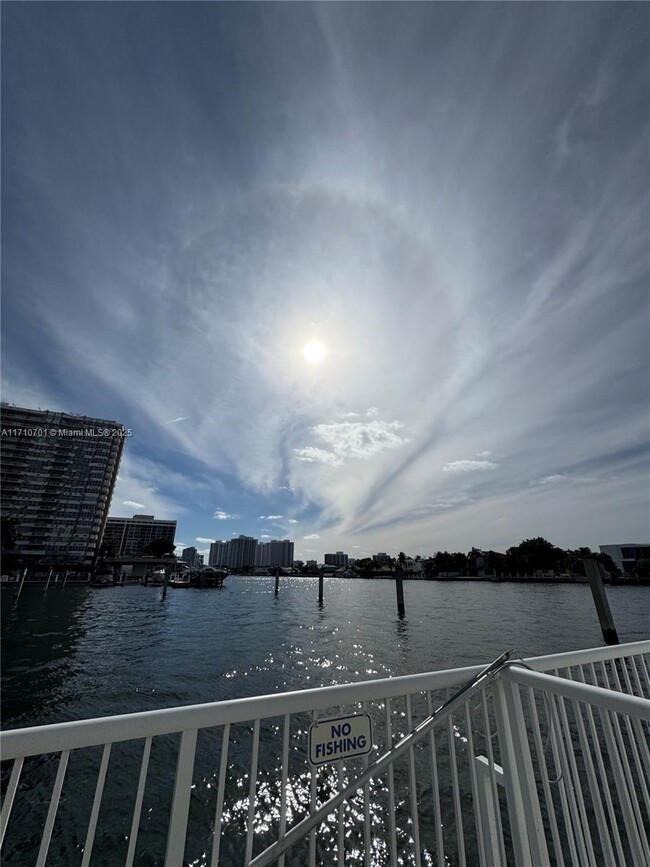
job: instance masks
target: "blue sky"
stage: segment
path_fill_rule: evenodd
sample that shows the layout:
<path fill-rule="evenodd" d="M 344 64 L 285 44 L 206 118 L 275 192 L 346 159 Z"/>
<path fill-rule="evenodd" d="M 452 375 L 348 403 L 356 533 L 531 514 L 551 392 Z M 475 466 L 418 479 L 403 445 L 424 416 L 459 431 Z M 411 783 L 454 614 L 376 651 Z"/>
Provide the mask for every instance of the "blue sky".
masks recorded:
<path fill-rule="evenodd" d="M 540 534 L 563 547 L 646 540 L 650 524 L 649 198 L 649 7 L 645 4 L 229 3 L 2 3 L 2 398 L 15 403 L 116 419 L 131 429 L 110 514 L 149 513 L 178 520 L 178 541 L 199 547 L 241 533 L 296 541 L 296 556 L 320 558 L 324 551 L 430 553 L 440 549 L 503 548 Z M 327 353 L 317 365 L 305 359 L 303 346 L 318 340 Z"/>

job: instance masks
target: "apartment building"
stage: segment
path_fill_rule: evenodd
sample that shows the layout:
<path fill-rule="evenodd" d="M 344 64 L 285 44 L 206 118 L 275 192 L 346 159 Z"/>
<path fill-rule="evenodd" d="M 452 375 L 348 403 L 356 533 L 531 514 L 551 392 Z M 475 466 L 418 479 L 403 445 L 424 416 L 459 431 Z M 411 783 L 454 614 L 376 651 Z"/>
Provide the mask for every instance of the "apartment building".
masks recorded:
<path fill-rule="evenodd" d="M 153 515 L 135 514 L 131 518 L 121 517 L 108 517 L 101 544 L 110 546 L 118 557 L 139 556 L 155 539 L 164 539 L 174 544 L 177 522 L 170 520 L 156 520 Z"/>
<path fill-rule="evenodd" d="M 2 434 L 0 474 L 0 515 L 16 520 L 16 548 L 25 559 L 90 564 L 95 560 L 104 531 L 127 431 L 121 424 L 113 420 L 17 407 L 3 403 L 0 408 Z"/>
<path fill-rule="evenodd" d="M 324 556 L 324 564 L 339 567 L 347 567 L 349 559 L 347 554 L 341 551 L 337 551 L 336 553 L 326 553 Z"/>
<path fill-rule="evenodd" d="M 289 540 L 273 540 L 268 542 L 260 543 L 253 537 L 240 535 L 239 537 L 228 541 L 215 541 L 210 545 L 209 562 L 210 566 L 226 567 L 234 571 L 240 568 L 259 567 L 289 567 L 293 564 L 294 552 L 294 543 Z"/>
<path fill-rule="evenodd" d="M 256 554 L 256 566 L 263 567 L 291 567 L 294 557 L 294 543 L 289 540 L 273 540 L 265 543 L 258 543 Z"/>
<path fill-rule="evenodd" d="M 198 560 L 198 551 L 196 547 L 190 546 L 191 547 L 184 548 L 181 555 L 181 560 L 191 567 L 195 567 L 199 565 Z"/>

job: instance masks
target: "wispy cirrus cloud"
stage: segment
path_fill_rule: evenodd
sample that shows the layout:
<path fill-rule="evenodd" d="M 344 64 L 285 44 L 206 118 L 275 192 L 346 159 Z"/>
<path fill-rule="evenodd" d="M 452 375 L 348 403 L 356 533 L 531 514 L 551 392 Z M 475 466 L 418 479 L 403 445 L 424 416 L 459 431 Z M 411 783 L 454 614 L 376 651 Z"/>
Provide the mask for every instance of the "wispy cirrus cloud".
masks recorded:
<path fill-rule="evenodd" d="M 456 11 L 434 4 L 408 4 L 397 22 L 388 5 L 323 4 L 308 32 L 297 7 L 231 12 L 232 51 L 205 56 L 200 46 L 201 16 L 188 3 L 182 31 L 134 15 L 129 4 L 115 4 L 105 19 L 73 11 L 55 20 L 32 20 L 22 4 L 8 4 L 4 21 L 11 111 L 3 154 L 3 371 L 7 400 L 117 418 L 135 431 L 126 447 L 113 503 L 177 520 L 186 539 L 211 532 L 211 520 L 241 520 L 241 531 L 253 534 L 267 511 L 295 514 L 335 549 L 363 537 L 363 550 L 425 546 L 432 538 L 449 547 L 506 542 L 500 515 L 513 535 L 557 532 L 596 545 L 600 535 L 639 533 L 648 525 L 647 470 L 640 449 L 647 439 L 648 196 L 638 177 L 645 177 L 649 131 L 646 113 L 638 111 L 647 90 L 645 11 L 636 4 L 507 8 L 495 4 Z M 308 74 L 282 61 L 289 27 L 314 42 Z M 313 336 L 328 344 L 327 357 L 317 368 L 305 365 L 300 348 Z M 71 70 L 83 72 L 89 100 L 66 99 Z M 142 59 L 166 58 L 161 80 L 139 74 Z M 607 495 L 588 498 L 587 478 L 598 479 Z M 510 86 L 490 46 L 511 63 Z M 376 64 L 380 41 L 392 45 L 388 62 Z M 22 98 L 23 81 L 30 81 L 30 100 Z M 259 52 L 243 49 L 256 36 Z M 537 528 L 524 523 L 534 511 Z"/>
<path fill-rule="evenodd" d="M 597 483 L 598 479 L 591 477 L 574 476 L 564 473 L 557 473 L 542 477 L 530 483 L 542 486 L 547 485 L 553 485 L 569 483 L 576 484 L 588 484 Z"/>
<path fill-rule="evenodd" d="M 120 505 L 139 510 L 143 510 L 159 519 L 179 519 L 189 511 L 183 500 L 185 491 L 193 491 L 195 496 L 200 489 L 201 483 L 148 458 L 141 458 L 126 450 L 120 462 L 120 471 L 116 483 L 110 512 L 111 516 L 124 516 Z"/>
<path fill-rule="evenodd" d="M 195 541 L 196 541 L 203 544 L 211 544 L 215 542 L 217 540 L 210 538 L 200 537 L 196 537 Z"/>
<path fill-rule="evenodd" d="M 468 472 L 481 471 L 481 472 L 494 470 L 498 468 L 498 464 L 494 462 L 486 460 L 457 460 L 445 464 L 442 468 L 444 472 L 463 473 Z"/>

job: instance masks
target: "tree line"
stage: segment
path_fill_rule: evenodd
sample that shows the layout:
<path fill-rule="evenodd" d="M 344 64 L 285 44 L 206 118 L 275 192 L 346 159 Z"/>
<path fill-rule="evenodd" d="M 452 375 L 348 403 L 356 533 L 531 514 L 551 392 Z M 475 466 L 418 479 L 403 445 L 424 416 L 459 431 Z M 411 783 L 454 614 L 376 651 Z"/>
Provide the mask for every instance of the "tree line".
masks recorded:
<path fill-rule="evenodd" d="M 409 558 L 401 551 L 397 558 L 389 558 L 387 565 L 392 570 L 397 565 L 404 564 L 407 558 L 421 561 L 421 572 L 426 577 L 435 577 L 449 575 L 474 575 L 483 574 L 487 576 L 532 575 L 542 573 L 565 574 L 585 576 L 583 558 L 593 558 L 602 563 L 606 571 L 613 577 L 620 577 L 622 571 L 608 554 L 592 551 L 588 546 L 575 549 L 561 549 L 542 537 L 523 540 L 520 544 L 508 548 L 505 553 L 493 551 L 482 551 L 473 547 L 468 553 L 460 552 L 437 551 L 433 556 Z M 378 564 L 371 558 L 363 558 L 356 561 L 353 568 L 360 574 L 368 574 L 378 571 Z M 650 577 L 650 560 L 639 560 L 632 574 L 640 578 Z"/>

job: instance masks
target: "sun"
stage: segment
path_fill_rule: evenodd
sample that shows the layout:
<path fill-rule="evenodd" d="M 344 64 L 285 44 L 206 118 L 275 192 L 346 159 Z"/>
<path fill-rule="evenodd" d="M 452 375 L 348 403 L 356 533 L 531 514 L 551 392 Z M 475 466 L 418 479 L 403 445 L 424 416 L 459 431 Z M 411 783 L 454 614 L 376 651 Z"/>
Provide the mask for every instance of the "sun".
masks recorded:
<path fill-rule="evenodd" d="M 317 365 L 324 359 L 327 354 L 327 349 L 324 344 L 317 340 L 311 340 L 302 348 L 302 353 L 306 361 L 313 365 Z"/>

